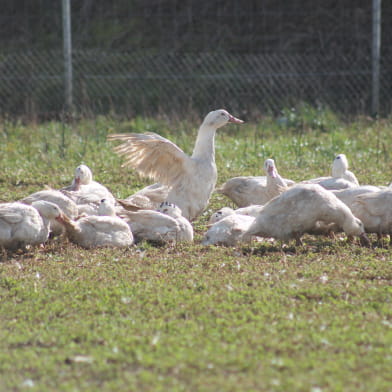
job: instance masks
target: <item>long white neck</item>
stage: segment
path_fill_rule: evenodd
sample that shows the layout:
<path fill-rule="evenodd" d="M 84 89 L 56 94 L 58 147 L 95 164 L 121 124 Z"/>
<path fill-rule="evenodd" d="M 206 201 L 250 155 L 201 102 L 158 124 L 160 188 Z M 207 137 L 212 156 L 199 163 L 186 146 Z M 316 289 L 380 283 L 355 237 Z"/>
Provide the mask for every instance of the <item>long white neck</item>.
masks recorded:
<path fill-rule="evenodd" d="M 199 129 L 192 156 L 192 158 L 199 159 L 204 159 L 209 160 L 215 162 L 215 138 L 216 128 L 208 125 L 202 124 Z"/>
<path fill-rule="evenodd" d="M 346 171 L 344 167 L 340 166 L 338 167 L 332 167 L 332 177 L 339 178 L 343 177 L 343 176 L 345 172 Z"/>

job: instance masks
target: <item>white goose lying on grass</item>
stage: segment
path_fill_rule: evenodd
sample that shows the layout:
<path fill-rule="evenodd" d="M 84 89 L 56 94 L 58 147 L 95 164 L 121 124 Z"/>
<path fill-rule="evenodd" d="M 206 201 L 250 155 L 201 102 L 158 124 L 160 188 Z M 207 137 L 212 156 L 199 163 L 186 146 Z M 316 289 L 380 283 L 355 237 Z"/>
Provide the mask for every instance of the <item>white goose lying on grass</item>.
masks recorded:
<path fill-rule="evenodd" d="M 283 179 L 279 174 L 277 170 L 273 159 L 267 159 L 264 163 L 264 168 L 267 175 L 265 181 L 263 177 L 235 177 L 230 179 L 217 189 L 217 192 L 223 194 L 228 197 L 239 207 L 245 207 L 251 205 L 262 205 L 278 195 L 285 190 L 288 184 L 294 183 L 290 180 Z"/>
<path fill-rule="evenodd" d="M 256 217 L 262 209 L 264 205 L 251 205 L 251 206 L 239 208 L 234 210 L 234 209 L 228 207 L 224 207 L 212 214 L 208 222 L 209 225 L 211 225 L 226 217 L 230 215 L 236 214 L 245 215 L 253 217 Z"/>
<path fill-rule="evenodd" d="M 120 215 L 129 225 L 134 235 L 136 243 L 145 240 L 161 243 L 172 242 L 193 242 L 193 228 L 189 221 L 183 216 L 179 207 L 167 202 L 163 202 L 156 211 L 152 210 L 142 210 L 135 212 L 128 211 Z"/>
<path fill-rule="evenodd" d="M 5 203 L 0 204 L 0 247 L 2 247 L 13 250 L 20 248 L 24 249 L 28 245 L 36 245 L 44 243 L 48 239 L 50 228 L 50 222 L 56 219 L 59 219 L 62 214 L 61 210 L 56 204 L 45 201 L 39 200 L 33 202 L 31 206 L 19 202 Z"/>
<path fill-rule="evenodd" d="M 61 211 L 71 219 L 75 219 L 78 215 L 78 207 L 74 201 L 69 198 L 60 191 L 56 190 L 48 189 L 46 190 L 38 191 L 20 200 L 20 202 L 30 205 L 37 201 L 47 201 L 56 204 L 61 210 Z M 64 226 L 57 221 L 52 220 L 51 225 L 51 233 L 54 235 L 61 235 L 64 231 Z"/>
<path fill-rule="evenodd" d="M 280 240 L 287 241 L 293 238 L 297 240 L 297 244 L 301 243 L 300 239 L 303 234 L 312 231 L 320 221 L 326 225 L 334 223 L 344 231 L 349 236 L 359 236 L 363 245 L 369 245 L 369 241 L 366 236 L 364 226 L 360 220 L 353 215 L 350 209 L 331 192 L 316 184 L 300 184 L 294 186 L 266 204 L 253 223 L 243 236 L 243 241 L 249 241 L 253 235 L 264 237 L 273 237 Z"/>
<path fill-rule="evenodd" d="M 130 196 L 125 199 L 117 199 L 117 201 L 121 206 L 127 210 L 132 211 L 136 211 L 142 209 L 154 209 L 158 208 L 163 201 L 167 199 L 169 190 L 168 187 L 158 183 L 147 186 L 134 194 Z"/>
<path fill-rule="evenodd" d="M 202 242 L 203 245 L 218 245 L 233 246 L 237 244 L 241 239 L 243 235 L 249 228 L 255 220 L 255 217 L 247 215 L 233 213 L 217 221 L 209 227 L 207 231 L 204 235 Z"/>
<path fill-rule="evenodd" d="M 93 215 L 82 218 L 76 221 L 70 219 L 64 215 L 59 219 L 65 227 L 67 236 L 69 240 L 85 248 L 110 247 L 125 247 L 133 244 L 133 235 L 127 223 L 115 215 L 114 205 L 110 200 L 102 199 L 98 210 L 99 216 Z"/>
<path fill-rule="evenodd" d="M 352 172 L 348 170 L 348 162 L 345 154 L 340 154 L 335 157 L 332 166 L 332 176 L 326 177 L 321 177 L 303 181 L 300 183 L 316 184 L 320 185 L 326 189 L 333 190 L 353 188 L 359 186 L 359 183 L 356 177 Z"/>
<path fill-rule="evenodd" d="M 195 219 L 204 210 L 215 187 L 217 176 L 217 170 L 215 162 L 215 147 L 214 142 L 216 130 L 228 123 L 243 123 L 243 121 L 236 118 L 224 109 L 209 112 L 200 126 L 192 155 L 188 156 L 177 146 L 166 138 L 154 133 L 138 134 L 134 133 L 109 135 L 107 139 L 125 142 L 114 148 L 117 153 L 125 158 L 125 165 L 132 167 L 142 175 L 150 177 L 156 180 L 161 184 L 166 185 L 169 189 L 166 201 L 175 204 L 181 209 L 183 216 L 190 220 Z"/>
<path fill-rule="evenodd" d="M 74 178 L 70 186 L 66 187 L 61 190 L 65 195 L 73 200 L 77 204 L 81 206 L 90 204 L 94 211 L 97 211 L 101 200 L 104 199 L 108 200 L 114 203 L 115 199 L 111 192 L 103 185 L 96 181 L 94 181 L 91 169 L 83 164 L 76 167 Z M 88 207 L 81 207 L 80 206 L 79 213 L 84 212 L 88 214 Z"/>

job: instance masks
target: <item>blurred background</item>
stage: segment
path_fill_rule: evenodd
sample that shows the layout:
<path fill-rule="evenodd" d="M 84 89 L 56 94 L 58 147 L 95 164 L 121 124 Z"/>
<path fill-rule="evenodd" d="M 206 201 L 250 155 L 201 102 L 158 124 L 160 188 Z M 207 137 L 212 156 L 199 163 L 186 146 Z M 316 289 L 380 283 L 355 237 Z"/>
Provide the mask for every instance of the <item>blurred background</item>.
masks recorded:
<path fill-rule="evenodd" d="M 183 115 L 187 112 L 204 113 L 212 109 L 224 107 L 239 115 L 251 117 L 263 114 L 279 115 L 285 109 L 304 103 L 319 108 L 328 108 L 345 116 L 375 114 L 372 102 L 375 51 L 373 9 L 375 1 L 380 3 L 379 102 L 376 113 L 382 116 L 389 115 L 392 108 L 392 2 L 376 0 L 208 0 L 69 0 L 70 10 L 69 19 L 65 18 L 67 0 L 3 0 L 0 18 L 0 112 L 1 116 L 31 118 L 42 120 L 55 118 L 70 110 L 83 116 L 112 113 L 120 116 L 149 115 L 164 113 Z M 64 59 L 65 23 L 70 23 L 71 53 L 71 75 Z"/>

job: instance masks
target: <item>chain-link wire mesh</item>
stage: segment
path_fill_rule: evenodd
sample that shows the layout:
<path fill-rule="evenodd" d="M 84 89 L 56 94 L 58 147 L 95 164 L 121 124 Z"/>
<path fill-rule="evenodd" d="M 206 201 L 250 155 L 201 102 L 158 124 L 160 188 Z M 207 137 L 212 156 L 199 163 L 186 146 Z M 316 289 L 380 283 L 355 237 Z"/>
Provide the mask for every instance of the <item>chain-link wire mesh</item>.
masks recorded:
<path fill-rule="evenodd" d="M 316 55 L 274 54 L 183 53 L 169 54 L 151 54 L 143 52 L 125 52 L 85 50 L 73 52 L 74 79 L 73 84 L 75 110 L 81 112 L 106 113 L 110 111 L 125 114 L 141 113 L 152 114 L 159 111 L 182 112 L 189 109 L 205 111 L 213 107 L 226 107 L 237 111 L 268 112 L 275 113 L 286 107 L 294 106 L 300 102 L 306 102 L 315 105 L 323 105 L 341 113 L 354 114 L 370 112 L 371 89 L 371 61 L 368 55 L 351 55 L 328 58 Z M 33 51 L 4 54 L 0 56 L 0 103 L 2 113 L 21 114 L 55 115 L 64 109 L 64 96 L 63 59 L 61 51 Z M 383 56 L 381 67 L 381 88 L 380 95 L 381 111 L 385 114 L 392 110 L 392 72 L 390 68 L 391 56 Z"/>

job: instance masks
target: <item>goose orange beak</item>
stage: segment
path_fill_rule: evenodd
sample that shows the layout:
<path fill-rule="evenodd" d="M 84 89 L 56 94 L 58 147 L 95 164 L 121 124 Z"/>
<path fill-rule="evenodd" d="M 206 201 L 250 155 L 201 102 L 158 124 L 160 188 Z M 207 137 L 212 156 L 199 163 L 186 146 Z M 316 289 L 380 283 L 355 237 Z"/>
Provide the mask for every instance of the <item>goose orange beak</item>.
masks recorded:
<path fill-rule="evenodd" d="M 233 123 L 237 123 L 240 124 L 244 123 L 244 121 L 235 117 L 231 115 L 229 117 L 229 122 Z"/>

